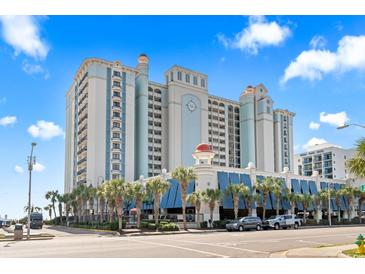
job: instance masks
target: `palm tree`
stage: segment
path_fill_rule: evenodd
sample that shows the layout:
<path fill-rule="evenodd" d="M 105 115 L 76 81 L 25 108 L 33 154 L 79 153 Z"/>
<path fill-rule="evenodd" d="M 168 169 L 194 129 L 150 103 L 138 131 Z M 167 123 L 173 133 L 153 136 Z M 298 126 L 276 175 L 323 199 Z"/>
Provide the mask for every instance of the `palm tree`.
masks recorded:
<path fill-rule="evenodd" d="M 272 191 L 273 181 L 272 182 L 272 177 L 265 177 L 263 180 L 257 179 L 256 189 L 263 193 L 263 199 L 262 203 L 263 211 L 263 220 L 265 220 L 266 213 L 266 209 L 268 198 L 269 200 L 270 191 Z"/>
<path fill-rule="evenodd" d="M 77 205 L 77 208 L 78 222 L 80 222 L 83 215 L 83 207 L 85 203 L 85 196 L 86 188 L 85 184 L 80 184 L 80 185 L 76 187 L 73 191 Z M 82 218 L 82 221 L 84 221 L 84 218 Z"/>
<path fill-rule="evenodd" d="M 63 201 L 65 208 L 66 220 L 66 224 L 68 224 L 69 220 L 69 215 L 71 208 L 72 197 L 71 193 L 65 193 L 63 196 Z"/>
<path fill-rule="evenodd" d="M 197 222 L 201 221 L 199 220 L 200 214 L 201 204 L 203 200 L 203 193 L 199 191 L 196 191 L 187 196 L 187 201 L 196 208 L 195 209 L 196 219 L 195 217 L 196 222 Z"/>
<path fill-rule="evenodd" d="M 246 203 L 246 205 L 248 209 L 248 215 L 251 216 L 252 216 L 252 211 L 253 207 L 255 204 L 259 204 L 262 202 L 262 198 L 260 194 L 256 193 L 256 191 L 251 192 L 251 191 L 248 187 L 248 191 L 242 193 L 244 199 Z"/>
<path fill-rule="evenodd" d="M 31 205 L 30 209 L 31 213 L 35 212 L 39 212 L 42 211 L 42 208 L 41 208 L 37 206 Z M 29 208 L 29 206 L 25 206 L 24 209 L 25 212 L 28 212 Z"/>
<path fill-rule="evenodd" d="M 347 213 L 348 217 L 348 221 L 352 221 L 351 214 L 353 207 L 354 198 L 356 193 L 356 189 L 350 185 L 346 185 L 344 188 L 340 189 L 340 192 L 343 197 L 347 198 L 348 204 Z"/>
<path fill-rule="evenodd" d="M 283 187 L 284 183 L 283 180 L 282 180 L 278 178 L 273 178 L 272 181 L 272 188 L 271 190 L 274 195 L 276 199 L 276 215 L 279 215 L 280 200 L 282 195 Z"/>
<path fill-rule="evenodd" d="M 160 206 L 160 202 L 161 198 L 164 194 L 169 188 L 170 184 L 158 176 L 157 178 L 150 179 L 146 184 L 147 193 L 153 197 L 154 203 L 154 216 L 156 227 L 156 231 L 158 228 L 158 221 Z"/>
<path fill-rule="evenodd" d="M 316 209 L 316 221 L 318 225 L 320 221 L 320 212 L 323 207 L 324 202 L 326 198 L 326 194 L 324 197 L 324 192 L 319 192 L 314 195 L 313 199 Z"/>
<path fill-rule="evenodd" d="M 342 190 L 337 190 L 333 189 L 331 192 L 331 196 L 335 198 L 335 202 L 337 207 L 338 222 L 341 222 L 341 200 L 343 195 L 341 191 Z"/>
<path fill-rule="evenodd" d="M 143 184 L 139 182 L 134 182 L 136 183 L 128 183 L 127 186 L 127 198 L 130 200 L 135 200 L 135 205 L 137 216 L 137 228 L 140 229 L 141 217 L 141 211 L 143 200 L 144 200 L 146 196 L 146 192 L 145 188 Z"/>
<path fill-rule="evenodd" d="M 172 172 L 172 178 L 176 179 L 179 182 L 180 186 L 181 196 L 182 202 L 182 206 L 183 222 L 184 230 L 187 230 L 186 219 L 186 204 L 187 190 L 189 182 L 196 179 L 197 177 L 193 168 L 189 168 L 179 167 Z"/>
<path fill-rule="evenodd" d="M 46 206 L 45 205 L 44 210 L 48 211 L 49 217 L 51 221 L 52 217 L 52 204 L 50 204 Z"/>
<path fill-rule="evenodd" d="M 238 219 L 239 201 L 239 196 L 244 194 L 245 193 L 249 192 L 249 188 L 243 184 L 241 183 L 239 184 L 231 184 L 226 188 L 225 193 L 227 195 L 232 195 L 233 197 L 233 204 L 235 219 Z"/>
<path fill-rule="evenodd" d="M 49 191 L 45 194 L 45 198 L 51 202 L 52 203 L 52 207 L 54 214 L 55 219 L 57 217 L 55 208 L 55 204 L 57 200 L 58 190 L 55 191 L 51 190 L 53 191 Z"/>
<path fill-rule="evenodd" d="M 302 202 L 303 206 L 304 213 L 303 216 L 303 223 L 306 223 L 306 214 L 308 209 L 313 201 L 313 199 L 312 195 L 306 193 L 304 194 L 299 194 L 300 196 L 300 202 Z"/>
<path fill-rule="evenodd" d="M 60 220 L 59 218 L 61 225 L 62 223 L 62 209 L 63 211 L 62 205 L 64 202 L 63 195 L 61 194 L 57 194 L 56 198 L 58 202 L 58 208 L 59 214 Z"/>
<path fill-rule="evenodd" d="M 292 192 L 291 191 L 289 188 L 285 188 L 285 199 L 289 202 L 290 206 L 290 212 L 291 214 L 295 214 L 295 210 L 297 202 L 301 201 L 300 200 L 300 198 L 299 194 Z"/>
<path fill-rule="evenodd" d="M 327 189 L 321 189 L 323 190 L 319 191 L 317 195 L 321 198 L 322 207 L 327 207 L 327 217 L 329 223 L 331 218 L 330 212 L 330 209 L 331 205 L 329 201 L 329 194 Z"/>
<path fill-rule="evenodd" d="M 207 203 L 209 207 L 210 211 L 210 217 L 211 225 L 213 222 L 213 213 L 217 202 L 220 201 L 221 197 L 221 191 L 218 189 L 209 189 L 209 188 L 204 191 L 204 193 L 203 197 L 205 203 Z"/>
<path fill-rule="evenodd" d="M 97 189 L 93 187 L 91 186 L 93 185 L 89 185 L 87 192 L 88 196 L 89 210 L 88 209 L 89 217 L 90 217 L 89 220 L 91 219 L 91 222 L 93 222 L 93 217 L 94 216 L 90 215 L 92 210 L 93 212 L 94 208 L 94 202 L 96 195 Z"/>
<path fill-rule="evenodd" d="M 361 178 L 365 178 L 365 138 L 362 138 L 356 142 L 356 153 L 355 157 L 349 160 L 347 160 L 346 164 L 350 172 L 351 173 L 357 177 Z"/>
<path fill-rule="evenodd" d="M 98 200 L 99 204 L 100 218 L 99 217 L 99 212 L 97 212 L 97 221 L 103 223 L 104 221 L 104 212 L 106 203 L 105 190 L 105 184 L 101 184 L 103 185 L 98 186 L 96 190 L 96 196 Z"/>
<path fill-rule="evenodd" d="M 115 179 L 113 180 L 108 182 L 105 187 L 106 187 L 106 191 L 108 194 L 109 199 L 110 199 L 115 202 L 114 203 L 117 210 L 118 220 L 118 226 L 120 231 L 122 231 L 123 210 L 124 200 L 126 196 L 126 185 L 124 180 L 122 179 Z"/>

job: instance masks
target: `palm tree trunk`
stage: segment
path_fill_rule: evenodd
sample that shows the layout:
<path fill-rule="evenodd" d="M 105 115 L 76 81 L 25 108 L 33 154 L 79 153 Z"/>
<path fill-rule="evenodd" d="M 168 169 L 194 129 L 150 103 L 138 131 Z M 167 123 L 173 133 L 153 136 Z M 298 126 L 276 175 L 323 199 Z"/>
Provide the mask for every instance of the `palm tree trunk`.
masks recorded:
<path fill-rule="evenodd" d="M 159 203 L 160 199 L 159 195 L 155 195 L 154 206 L 154 216 L 155 220 L 156 230 L 157 232 L 158 227 L 158 223 L 159 211 L 159 207 L 160 207 Z"/>
<path fill-rule="evenodd" d="M 52 207 L 53 207 L 54 215 L 55 219 L 57 216 L 56 216 L 55 203 L 53 203 Z"/>
<path fill-rule="evenodd" d="M 279 215 L 280 199 L 280 196 L 278 197 L 277 195 L 276 200 L 276 215 Z"/>
<path fill-rule="evenodd" d="M 187 183 L 186 182 L 186 186 L 184 182 L 182 185 L 181 183 L 181 190 L 182 206 L 183 222 L 184 231 L 185 230 L 187 230 L 186 217 L 186 195 L 187 197 L 186 191 L 186 187 Z"/>
<path fill-rule="evenodd" d="M 210 217 L 211 223 L 210 224 L 210 228 L 213 228 L 213 216 L 214 208 L 212 205 L 210 208 Z"/>
<path fill-rule="evenodd" d="M 239 202 L 239 198 L 237 194 L 233 194 L 234 198 L 233 196 L 234 208 L 234 213 L 235 219 L 238 219 L 238 212 Z"/>
<path fill-rule="evenodd" d="M 251 216 L 252 216 L 252 206 L 249 202 L 248 204 L 248 215 Z"/>
<path fill-rule="evenodd" d="M 266 216 L 266 200 L 264 196 L 263 207 L 263 222 L 266 218 L 265 219 Z"/>
<path fill-rule="evenodd" d="M 303 221 L 303 223 L 306 223 L 306 216 L 307 210 L 308 209 L 304 208 Z"/>

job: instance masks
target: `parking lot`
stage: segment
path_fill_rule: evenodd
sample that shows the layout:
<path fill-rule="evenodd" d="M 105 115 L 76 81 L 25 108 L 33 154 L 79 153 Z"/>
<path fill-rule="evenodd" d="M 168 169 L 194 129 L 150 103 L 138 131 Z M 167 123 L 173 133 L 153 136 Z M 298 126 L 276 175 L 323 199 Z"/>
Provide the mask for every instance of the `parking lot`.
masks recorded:
<path fill-rule="evenodd" d="M 11 242 L 0 242 L 0 257 L 69 257 L 73 258 L 90 257 L 116 257 L 161 258 L 165 257 L 178 258 L 201 258 L 256 257 L 269 257 L 273 254 L 291 249 L 303 247 L 319 247 L 323 246 L 353 243 L 357 235 L 361 233 L 365 234 L 365 226 L 360 227 L 342 227 L 305 229 L 273 230 L 261 231 L 196 233 L 130 237 L 115 236 L 103 233 L 73 232 L 73 233 L 44 228 L 41 232 L 53 233 L 56 237 L 50 240 Z"/>

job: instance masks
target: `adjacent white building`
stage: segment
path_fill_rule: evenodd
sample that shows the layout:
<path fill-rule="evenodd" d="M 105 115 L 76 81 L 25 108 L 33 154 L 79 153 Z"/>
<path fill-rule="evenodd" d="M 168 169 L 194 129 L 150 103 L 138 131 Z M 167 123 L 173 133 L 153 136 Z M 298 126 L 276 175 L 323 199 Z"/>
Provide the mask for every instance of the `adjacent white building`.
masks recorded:
<path fill-rule="evenodd" d="M 312 176 L 314 171 L 318 171 L 318 174 L 324 178 L 333 179 L 347 179 L 351 177 L 346 167 L 346 161 L 354 157 L 356 152 L 355 149 L 344 149 L 339 146 L 327 143 L 325 144 L 316 145 L 310 148 L 307 152 L 295 155 L 295 161 L 294 170 L 295 174 L 306 176 Z"/>
<path fill-rule="evenodd" d="M 87 59 L 82 63 L 66 96 L 66 139 L 65 172 L 65 192 L 70 192 L 77 184 L 86 183 L 95 186 L 106 180 L 121 178 L 131 182 L 141 176 L 148 177 L 159 175 L 164 168 L 170 171 L 179 166 L 191 166 L 195 163 L 191 155 L 198 143 L 209 143 L 214 151 L 213 165 L 231 168 L 239 168 L 246 167 L 250 161 L 261 171 L 280 172 L 286 167 L 293 171 L 293 118 L 295 114 L 286 110 L 274 109 L 274 104 L 266 87 L 261 84 L 255 87 L 249 85 L 242 93 L 238 102 L 209 94 L 208 78 L 206 74 L 175 65 L 165 72 L 165 83 L 157 83 L 149 80 L 150 59 L 144 54 L 140 54 L 136 68 L 128 67 L 119 61 L 111 62 L 95 58 Z"/>

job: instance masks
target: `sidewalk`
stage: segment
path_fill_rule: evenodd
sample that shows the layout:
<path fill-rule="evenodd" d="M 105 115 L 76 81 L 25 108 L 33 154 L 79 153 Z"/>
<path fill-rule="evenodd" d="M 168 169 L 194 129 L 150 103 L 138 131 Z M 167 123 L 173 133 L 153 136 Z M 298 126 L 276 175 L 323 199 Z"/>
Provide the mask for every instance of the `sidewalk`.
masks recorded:
<path fill-rule="evenodd" d="M 226 229 L 213 229 L 209 230 L 209 229 L 204 230 L 198 229 L 192 229 L 176 231 L 166 231 L 162 232 L 158 231 L 140 231 L 137 229 L 124 229 L 121 235 L 122 236 L 130 237 L 137 236 L 146 236 L 163 235 L 182 234 L 187 234 L 196 233 L 194 234 L 203 233 L 223 232 L 226 232 Z"/>
<path fill-rule="evenodd" d="M 342 251 L 355 248 L 358 246 L 355 244 L 350 244 L 348 245 L 342 245 L 323 247 L 310 247 L 294 249 L 288 250 L 288 251 L 272 253 L 269 258 L 349 258 L 349 257 L 342 253 Z"/>

